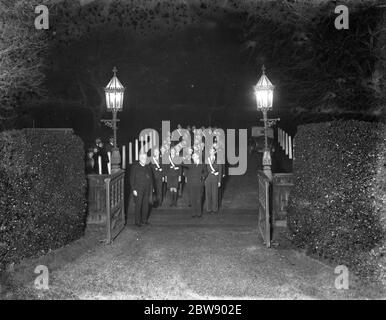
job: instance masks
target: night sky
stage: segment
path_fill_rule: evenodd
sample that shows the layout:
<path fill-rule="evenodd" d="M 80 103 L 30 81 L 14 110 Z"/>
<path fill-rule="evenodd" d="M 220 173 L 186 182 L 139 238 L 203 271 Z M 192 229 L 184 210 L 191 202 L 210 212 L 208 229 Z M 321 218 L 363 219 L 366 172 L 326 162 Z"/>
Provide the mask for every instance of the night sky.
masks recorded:
<path fill-rule="evenodd" d="M 87 103 L 98 105 L 102 99 L 100 87 L 105 86 L 113 74 L 111 70 L 115 65 L 118 69 L 118 77 L 126 89 L 123 112 L 121 118 L 129 121 L 136 115 L 135 124 L 141 123 L 141 127 L 150 126 L 160 126 L 160 120 L 174 119 L 184 125 L 192 124 L 201 125 L 216 124 L 220 125 L 234 116 L 255 111 L 255 103 L 252 93 L 252 87 L 258 80 L 261 65 L 246 62 L 243 56 L 240 31 L 216 20 L 206 20 L 173 32 L 163 32 L 140 36 L 126 30 L 104 28 L 79 41 L 55 48 L 51 51 L 54 71 L 49 76 L 47 85 L 56 96 L 70 97 L 77 100 L 82 98 L 82 93 L 78 88 L 78 81 L 84 84 L 84 93 L 87 97 Z M 138 116 L 146 113 L 146 117 Z"/>
<path fill-rule="evenodd" d="M 113 66 L 118 67 L 118 77 L 126 89 L 123 112 L 119 115 L 121 119 L 119 139 L 125 140 L 146 127 L 160 128 L 162 120 L 171 120 L 173 125 L 213 125 L 232 128 L 248 128 L 259 123 L 261 116 L 256 110 L 252 87 L 261 75 L 261 65 L 265 64 L 268 76 L 276 87 L 272 117 L 280 116 L 284 121 L 282 125 L 291 131 L 306 118 L 308 122 L 316 114 L 328 115 L 354 111 L 356 117 L 369 117 L 366 109 L 379 108 L 378 97 L 361 83 L 371 79 L 376 68 L 375 59 L 360 47 L 369 36 L 367 26 L 377 27 L 380 13 L 356 11 L 350 19 L 352 26 L 350 30 L 338 31 L 334 29 L 333 5 L 329 4 L 304 11 L 305 21 L 312 14 L 312 24 L 306 24 L 289 7 L 268 1 L 261 1 L 254 17 L 245 1 L 238 3 L 230 1 L 227 6 L 200 0 L 189 6 L 174 6 L 168 1 L 138 7 L 126 1 L 83 1 L 83 6 L 61 4 L 53 8 L 48 39 L 50 45 L 47 50 L 45 75 L 49 98 L 29 105 L 23 125 L 35 120 L 36 126 L 72 126 L 83 136 L 107 135 L 109 130 L 100 125 L 99 120 L 111 116 L 106 113 L 103 88 L 111 79 Z M 345 65 L 349 59 L 342 52 L 349 52 L 353 63 Z M 344 39 L 353 39 L 338 49 Z M 351 34 L 358 34 L 363 37 L 354 40 Z M 350 105 L 350 99 L 361 106 Z"/>

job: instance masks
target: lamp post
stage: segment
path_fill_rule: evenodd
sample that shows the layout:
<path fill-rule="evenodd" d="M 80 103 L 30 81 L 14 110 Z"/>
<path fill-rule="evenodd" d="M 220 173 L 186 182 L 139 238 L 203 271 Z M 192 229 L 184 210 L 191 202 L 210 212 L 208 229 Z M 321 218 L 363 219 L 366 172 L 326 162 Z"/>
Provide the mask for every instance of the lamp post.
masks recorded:
<path fill-rule="evenodd" d="M 268 145 L 268 128 L 275 124 L 276 122 L 280 120 L 279 118 L 275 119 L 268 119 L 267 112 L 272 109 L 273 99 L 274 86 L 268 78 L 265 73 L 265 68 L 263 64 L 262 69 L 262 75 L 254 87 L 254 89 L 258 111 L 262 111 L 263 115 L 264 129 L 264 142 L 263 165 L 263 170 L 266 175 L 272 180 L 272 176 L 271 165 L 272 165 L 270 149 Z"/>
<path fill-rule="evenodd" d="M 106 102 L 107 110 L 112 112 L 112 119 L 110 120 L 102 119 L 101 121 L 107 126 L 113 129 L 113 145 L 111 157 L 111 171 L 114 172 L 118 171 L 120 169 L 121 157 L 119 150 L 117 146 L 117 124 L 119 120 L 117 116 L 118 111 L 122 111 L 124 94 L 125 89 L 121 83 L 116 76 L 117 70 L 115 66 L 113 70 L 114 75 L 108 84 L 104 89 L 105 90 Z"/>

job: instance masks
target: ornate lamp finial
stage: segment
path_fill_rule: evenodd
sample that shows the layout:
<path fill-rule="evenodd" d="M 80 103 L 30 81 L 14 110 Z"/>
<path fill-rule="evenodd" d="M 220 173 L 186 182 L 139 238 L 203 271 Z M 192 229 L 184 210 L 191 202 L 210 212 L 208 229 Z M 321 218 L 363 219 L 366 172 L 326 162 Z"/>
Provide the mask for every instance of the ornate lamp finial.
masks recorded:
<path fill-rule="evenodd" d="M 263 64 L 261 69 L 263 74 L 265 74 L 265 69 L 266 71 L 265 65 Z"/>
<path fill-rule="evenodd" d="M 116 67 L 114 66 L 113 70 L 112 70 L 114 74 L 115 77 L 117 72 L 118 71 Z"/>

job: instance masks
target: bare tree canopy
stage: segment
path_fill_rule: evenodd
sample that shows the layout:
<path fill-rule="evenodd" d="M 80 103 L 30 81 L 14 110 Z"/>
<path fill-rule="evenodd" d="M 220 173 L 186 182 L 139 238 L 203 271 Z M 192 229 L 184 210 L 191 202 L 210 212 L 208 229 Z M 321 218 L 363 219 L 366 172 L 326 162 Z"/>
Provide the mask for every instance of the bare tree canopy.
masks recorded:
<path fill-rule="evenodd" d="M 34 27 L 35 11 L 36 1 L 20 0 L 16 1 L 12 0 L 8 1 L 2 0 L 0 3 L 0 120 L 5 120 L 14 116 L 17 105 L 26 95 L 40 95 L 45 94 L 42 85 L 44 78 L 44 61 L 43 54 L 47 45 L 45 32 Z"/>
<path fill-rule="evenodd" d="M 112 64 L 118 64 L 122 81 L 131 86 L 125 102 L 133 106 L 149 101 L 148 105 L 167 104 L 186 105 L 186 100 L 193 101 L 212 113 L 225 112 L 226 105 L 247 105 L 251 100 L 248 96 L 252 81 L 257 77 L 257 67 L 265 63 L 281 95 L 275 100 L 280 109 L 298 112 L 359 112 L 378 113 L 383 109 L 385 59 L 382 55 L 384 27 L 379 1 L 346 1 L 350 6 L 350 30 L 334 30 L 334 1 L 269 1 L 179 0 L 173 1 L 151 0 L 94 0 L 72 1 L 50 0 L 0 0 L 0 119 L 10 118 L 27 97 L 44 95 L 45 86 L 53 105 L 72 104 L 91 113 L 95 123 L 99 123 L 104 107 L 103 87 L 111 73 Z M 34 29 L 35 7 L 39 4 L 46 4 L 50 11 L 50 31 Z M 168 40 L 174 34 L 174 40 Z"/>

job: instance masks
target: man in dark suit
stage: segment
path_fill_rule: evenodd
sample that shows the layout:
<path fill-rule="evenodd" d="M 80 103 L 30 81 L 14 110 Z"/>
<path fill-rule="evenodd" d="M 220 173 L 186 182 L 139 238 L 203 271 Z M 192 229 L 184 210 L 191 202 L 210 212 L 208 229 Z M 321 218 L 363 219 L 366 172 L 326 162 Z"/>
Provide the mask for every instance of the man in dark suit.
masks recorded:
<path fill-rule="evenodd" d="M 106 145 L 105 148 L 107 153 L 110 152 L 111 154 L 114 146 L 114 137 L 109 137 L 109 141 Z"/>
<path fill-rule="evenodd" d="M 95 141 L 94 151 L 93 155 L 94 163 L 94 169 L 96 173 L 99 173 L 99 157 L 101 157 L 101 173 L 104 174 L 108 174 L 108 166 L 107 166 L 109 161 L 107 153 L 100 138 L 96 138 Z"/>
<path fill-rule="evenodd" d="M 94 169 L 94 170 L 97 175 L 99 172 L 99 165 L 98 161 L 99 151 L 100 149 L 99 144 L 101 141 L 101 139 L 96 137 L 94 146 L 92 146 L 93 150 Z"/>
<path fill-rule="evenodd" d="M 187 171 L 190 165 L 192 165 L 193 161 L 192 154 L 193 156 L 193 148 L 189 147 L 187 150 L 187 154 L 183 156 L 182 174 L 181 185 L 180 183 L 181 189 L 181 195 L 182 193 L 182 192 L 186 192 L 188 195 L 190 194 L 189 188 L 190 186 L 191 185 L 187 183 Z M 191 197 L 189 196 L 188 199 L 188 206 L 191 207 Z"/>
<path fill-rule="evenodd" d="M 164 168 L 165 166 L 161 164 L 161 160 L 160 153 L 158 148 L 154 149 L 154 154 L 151 160 L 150 166 L 152 170 L 155 187 L 156 195 L 156 206 L 160 206 L 162 204 L 163 200 L 163 189 L 165 178 L 165 172 Z"/>
<path fill-rule="evenodd" d="M 221 204 L 223 197 L 225 188 L 226 176 L 226 164 L 220 164 L 221 168 L 222 176 L 221 183 L 221 187 L 219 189 L 219 206 L 220 208 Z"/>
<path fill-rule="evenodd" d="M 95 174 L 97 173 L 95 170 L 94 150 L 94 148 L 89 148 L 86 157 L 86 164 L 85 169 L 86 167 L 86 174 Z"/>
<path fill-rule="evenodd" d="M 130 183 L 134 198 L 135 206 L 135 225 L 139 227 L 143 224 L 149 224 L 148 220 L 150 214 L 149 201 L 151 193 L 154 187 L 152 173 L 150 166 L 147 163 L 147 156 L 144 152 L 139 155 L 139 162 L 134 164 L 131 169 L 130 176 Z"/>
<path fill-rule="evenodd" d="M 208 171 L 208 175 L 205 181 L 205 191 L 206 211 L 211 214 L 217 213 L 219 206 L 219 188 L 221 187 L 222 177 L 222 169 L 223 169 L 222 165 L 217 163 L 216 151 L 212 148 L 209 152 L 209 157 L 208 157 L 206 166 Z"/>
<path fill-rule="evenodd" d="M 202 206 L 204 185 L 204 181 L 208 173 L 205 165 L 200 162 L 200 156 L 196 153 L 192 155 L 193 163 L 185 166 L 186 172 L 186 180 L 188 188 L 189 197 L 189 201 L 192 207 L 193 211 L 193 217 L 202 217 Z"/>
<path fill-rule="evenodd" d="M 108 154 L 102 141 L 99 143 L 98 157 L 101 156 L 102 166 L 102 174 L 109 174 L 108 166 L 109 160 Z"/>

